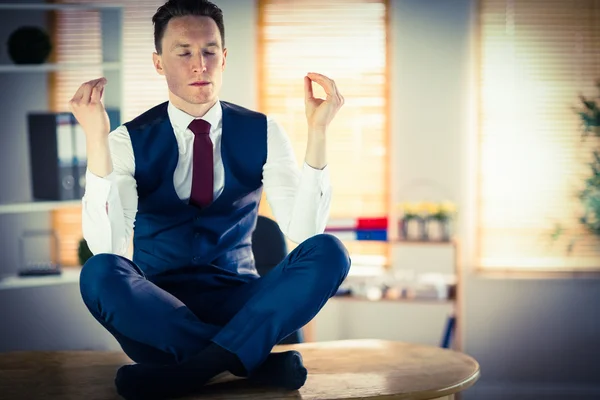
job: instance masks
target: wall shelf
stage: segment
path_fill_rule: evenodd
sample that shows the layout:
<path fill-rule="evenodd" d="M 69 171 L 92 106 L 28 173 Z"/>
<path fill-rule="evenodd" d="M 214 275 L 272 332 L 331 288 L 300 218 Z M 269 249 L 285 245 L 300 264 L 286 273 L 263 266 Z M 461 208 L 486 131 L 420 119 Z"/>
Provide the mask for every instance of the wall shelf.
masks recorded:
<path fill-rule="evenodd" d="M 0 5 L 0 10 L 38 10 L 42 11 L 61 10 L 110 10 L 112 9 L 121 10 L 124 6 L 114 3 L 116 4 L 62 4 L 58 3 L 54 4 L 48 3 L 28 3 L 24 4 L 20 3 L 5 3 Z"/>
<path fill-rule="evenodd" d="M 17 214 L 37 212 L 45 212 L 61 208 L 76 207 L 81 205 L 81 200 L 70 200 L 66 201 L 35 201 L 7 204 L 0 204 L 0 214 Z"/>
<path fill-rule="evenodd" d="M 409 240 L 395 239 L 391 239 L 387 241 L 395 244 L 405 245 L 409 245 L 438 246 L 453 246 L 457 243 L 453 240 L 449 241 L 435 241 Z"/>
<path fill-rule="evenodd" d="M 21 277 L 17 275 L 4 277 L 5 278 L 0 279 L 0 290 L 27 288 L 48 286 L 60 284 L 79 282 L 79 278 L 81 271 L 81 267 L 63 267 L 61 275 L 44 276 L 34 277 L 31 276 L 27 277 Z"/>
<path fill-rule="evenodd" d="M 330 300 L 341 301 L 354 301 L 358 302 L 379 303 L 392 303 L 425 304 L 454 304 L 454 299 L 450 298 L 429 298 L 425 297 L 405 298 L 392 299 L 388 298 L 383 298 L 375 300 L 371 300 L 367 298 L 349 295 L 332 296 Z"/>
<path fill-rule="evenodd" d="M 393 237 L 388 229 L 386 238 L 358 238 L 356 234 L 362 230 L 356 228 L 340 229 L 334 229 L 326 227 L 324 233 L 329 234 L 336 237 L 343 242 L 371 242 L 386 243 L 402 245 L 414 245 L 437 246 L 455 246 L 457 242 L 455 238 L 450 238 L 450 240 L 409 240 L 398 237 Z M 363 231 L 369 231 L 368 229 Z"/>
<path fill-rule="evenodd" d="M 121 63 L 117 62 L 109 62 L 107 63 L 49 63 L 30 65 L 24 65 L 10 64 L 0 65 L 0 73 L 42 73 L 58 71 L 72 70 L 96 68 L 100 68 L 105 71 L 118 71 L 121 67 Z"/>

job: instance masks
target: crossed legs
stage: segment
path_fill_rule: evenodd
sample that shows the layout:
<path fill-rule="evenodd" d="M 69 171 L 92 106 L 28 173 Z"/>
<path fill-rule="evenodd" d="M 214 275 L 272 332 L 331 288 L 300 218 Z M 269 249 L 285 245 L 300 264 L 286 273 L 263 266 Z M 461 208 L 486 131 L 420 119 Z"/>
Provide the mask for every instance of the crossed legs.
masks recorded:
<path fill-rule="evenodd" d="M 233 373 L 252 377 L 254 375 L 261 376 L 261 368 L 269 371 L 270 349 L 288 335 L 308 323 L 318 312 L 337 289 L 347 275 L 350 265 L 349 254 L 339 240 L 328 234 L 316 235 L 301 244 L 288 257 L 264 277 L 221 287 L 202 287 L 202 275 L 182 279 L 182 284 L 158 285 L 145 278 L 141 270 L 129 260 L 112 254 L 101 254 L 92 257 L 83 268 L 80 281 L 81 294 L 86 305 L 92 314 L 118 340 L 125 352 L 136 363 L 157 368 L 143 371 L 177 371 L 180 377 L 185 375 L 178 368 L 183 365 L 190 376 L 198 376 L 194 388 L 201 386 L 215 374 L 234 369 Z M 193 388 L 180 388 L 181 395 Z M 157 384 L 155 375 L 147 384 Z M 160 397 L 156 390 L 148 390 Z M 161 370 L 162 367 L 173 367 L 167 370 Z M 290 360 L 278 360 L 289 364 Z"/>

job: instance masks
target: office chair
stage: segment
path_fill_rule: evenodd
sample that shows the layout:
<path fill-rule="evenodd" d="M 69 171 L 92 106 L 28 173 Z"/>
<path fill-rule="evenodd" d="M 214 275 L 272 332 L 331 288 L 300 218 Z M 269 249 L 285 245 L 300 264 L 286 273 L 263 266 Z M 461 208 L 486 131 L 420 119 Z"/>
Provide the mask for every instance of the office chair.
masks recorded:
<path fill-rule="evenodd" d="M 255 264 L 259 275 L 263 276 L 280 263 L 288 255 L 288 250 L 286 240 L 284 235 L 275 221 L 267 217 L 259 215 L 257 220 L 257 224 L 252 236 L 252 248 L 255 260 Z M 280 342 L 280 344 L 291 344 L 302 343 L 304 340 L 302 332 L 303 331 L 299 330 L 289 335 Z"/>

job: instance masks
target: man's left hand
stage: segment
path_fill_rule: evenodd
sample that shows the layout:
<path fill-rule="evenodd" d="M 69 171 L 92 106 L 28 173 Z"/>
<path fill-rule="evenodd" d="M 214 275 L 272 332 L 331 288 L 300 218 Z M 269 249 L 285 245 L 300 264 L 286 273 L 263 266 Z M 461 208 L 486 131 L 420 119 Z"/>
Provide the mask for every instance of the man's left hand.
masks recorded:
<path fill-rule="evenodd" d="M 333 80 L 323 75 L 316 73 L 309 73 L 304 77 L 305 89 L 305 109 L 309 129 L 319 131 L 325 131 L 328 126 L 344 103 L 344 98 L 339 92 Z M 313 94 L 312 82 L 319 84 L 324 90 L 326 94 L 326 99 L 315 98 Z"/>

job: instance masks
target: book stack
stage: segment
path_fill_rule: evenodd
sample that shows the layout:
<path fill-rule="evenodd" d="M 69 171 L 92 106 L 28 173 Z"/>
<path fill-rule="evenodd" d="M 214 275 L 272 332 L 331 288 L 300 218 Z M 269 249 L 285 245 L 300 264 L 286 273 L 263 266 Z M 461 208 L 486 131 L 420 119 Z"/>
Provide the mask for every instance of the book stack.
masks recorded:
<path fill-rule="evenodd" d="M 353 240 L 376 241 L 387 241 L 388 237 L 388 217 L 357 217 L 359 218 L 341 219 L 331 219 L 327 225 L 325 232 L 333 235 L 337 237 L 341 240 Z"/>

